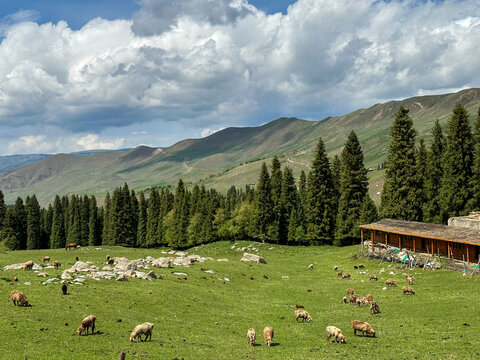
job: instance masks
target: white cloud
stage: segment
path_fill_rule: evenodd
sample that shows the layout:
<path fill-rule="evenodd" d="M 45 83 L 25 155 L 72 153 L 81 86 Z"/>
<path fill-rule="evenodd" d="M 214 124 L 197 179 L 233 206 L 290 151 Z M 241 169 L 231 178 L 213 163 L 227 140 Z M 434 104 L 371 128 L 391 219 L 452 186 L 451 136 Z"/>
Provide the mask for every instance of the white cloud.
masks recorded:
<path fill-rule="evenodd" d="M 206 128 L 201 131 L 201 138 L 206 137 L 212 134 L 222 130 L 226 128 L 222 127 L 221 128 L 215 129 Z"/>
<path fill-rule="evenodd" d="M 112 150 L 117 149 L 122 147 L 124 143 L 124 138 L 105 140 L 100 140 L 98 135 L 94 134 L 89 134 L 82 137 L 77 140 L 76 144 L 83 148 L 81 149 L 84 150 L 108 149 Z"/>
<path fill-rule="evenodd" d="M 143 0 L 141 11 L 130 20 L 109 21 L 96 18 L 77 31 L 71 30 L 65 22 L 39 25 L 33 22 L 10 24 L 0 45 L 0 127 L 33 126 L 38 123 L 59 128 L 71 133 L 94 134 L 110 128 L 155 121 L 177 122 L 199 133 L 203 129 L 213 129 L 228 125 L 269 120 L 274 116 L 289 115 L 308 118 L 320 118 L 331 113 L 342 113 L 383 100 L 475 86 L 480 83 L 480 64 L 477 60 L 480 40 L 480 3 L 474 0 L 436 2 L 357 0 L 299 0 L 288 8 L 288 14 L 267 15 L 242 0 L 191 0 L 185 1 Z M 107 141 L 91 137 L 71 146 L 92 146 Z"/>

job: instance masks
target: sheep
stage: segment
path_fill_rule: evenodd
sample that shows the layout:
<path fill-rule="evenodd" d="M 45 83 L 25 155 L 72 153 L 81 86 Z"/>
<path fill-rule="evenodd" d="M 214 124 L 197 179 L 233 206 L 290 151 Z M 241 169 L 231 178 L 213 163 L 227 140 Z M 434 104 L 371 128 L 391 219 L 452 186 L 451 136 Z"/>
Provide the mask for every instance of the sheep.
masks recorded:
<path fill-rule="evenodd" d="M 82 320 L 82 322 L 80 326 L 77 330 L 77 332 L 80 336 L 84 331 L 87 336 L 88 334 L 88 329 L 91 328 L 92 328 L 92 334 L 94 333 L 95 327 L 95 322 L 96 318 L 94 315 L 90 315 L 88 316 Z"/>
<path fill-rule="evenodd" d="M 124 352 L 123 351 L 120 355 L 119 360 L 125 360 L 126 358 L 126 353 Z"/>
<path fill-rule="evenodd" d="M 75 243 L 69 243 L 71 244 L 67 244 L 65 250 L 72 250 L 70 249 L 76 250 L 77 248 L 77 244 Z"/>
<path fill-rule="evenodd" d="M 369 303 L 373 301 L 373 296 L 371 294 L 367 294 L 365 297 L 365 298 Z"/>
<path fill-rule="evenodd" d="M 295 308 L 299 309 L 303 309 L 305 307 L 303 305 L 297 304 L 296 303 Z"/>
<path fill-rule="evenodd" d="M 54 261 L 53 265 L 54 269 L 58 269 L 58 268 L 60 264 L 56 261 Z"/>
<path fill-rule="evenodd" d="M 376 302 L 372 301 L 370 304 L 370 314 L 375 314 L 380 313 L 380 310 L 378 304 Z"/>
<path fill-rule="evenodd" d="M 350 322 L 354 331 L 354 336 L 358 336 L 356 334 L 357 331 L 361 331 L 363 335 L 373 335 L 371 336 L 375 337 L 375 332 L 368 323 L 363 321 L 354 320 Z"/>
<path fill-rule="evenodd" d="M 349 303 L 351 304 L 355 304 L 356 302 L 356 295 L 354 294 L 355 295 L 350 295 L 349 298 Z"/>
<path fill-rule="evenodd" d="M 48 262 L 49 264 L 50 258 L 49 256 L 48 256 L 43 256 L 41 259 L 41 260 L 43 263 Z"/>
<path fill-rule="evenodd" d="M 313 270 L 314 266 L 313 264 L 309 264 L 308 267 L 309 270 Z"/>
<path fill-rule="evenodd" d="M 145 342 L 149 337 L 151 341 L 154 324 L 147 322 L 136 326 L 132 332 L 130 336 L 130 341 L 132 342 L 138 337 L 142 342 L 141 334 L 145 335 Z"/>
<path fill-rule="evenodd" d="M 79 260 L 79 257 L 78 256 L 75 258 L 76 262 L 80 261 Z"/>
<path fill-rule="evenodd" d="M 340 329 L 334 326 L 328 326 L 327 328 L 326 326 L 327 338 L 327 342 L 330 342 L 331 337 L 335 337 L 336 342 L 342 343 L 346 343 L 346 341 L 345 337 Z"/>
<path fill-rule="evenodd" d="M 395 281 L 391 279 L 387 279 L 389 280 L 386 280 L 386 285 L 389 286 L 394 286 L 396 287 L 397 285 Z"/>
<path fill-rule="evenodd" d="M 347 296 L 345 296 L 343 297 L 343 301 L 345 304 L 349 301 L 348 300 Z"/>
<path fill-rule="evenodd" d="M 253 346 L 255 345 L 256 332 L 255 331 L 253 328 L 250 328 L 247 332 L 247 337 L 250 345 Z"/>
<path fill-rule="evenodd" d="M 343 272 L 342 271 L 338 271 L 337 274 L 337 276 L 342 276 Z"/>
<path fill-rule="evenodd" d="M 354 289 L 348 288 L 346 290 L 347 295 L 350 294 L 354 294 L 356 293 Z"/>
<path fill-rule="evenodd" d="M 307 321 L 307 322 L 311 322 L 313 321 L 311 317 L 307 311 L 303 310 L 297 310 L 295 311 L 296 319 L 297 323 L 299 319 L 302 319 L 302 322 Z"/>
<path fill-rule="evenodd" d="M 17 277 L 13 277 L 9 280 L 12 282 L 18 282 L 18 278 Z"/>
<path fill-rule="evenodd" d="M 339 270 L 338 269 L 338 266 L 334 266 L 333 269 L 335 271 Z"/>
<path fill-rule="evenodd" d="M 409 294 L 414 295 L 415 293 L 414 289 L 408 286 L 404 286 L 402 287 L 403 293 L 404 294 Z"/>
<path fill-rule="evenodd" d="M 67 287 L 66 283 L 63 283 L 62 286 L 62 291 L 63 295 L 67 295 Z"/>
<path fill-rule="evenodd" d="M 347 273 L 343 275 L 342 278 L 343 279 L 350 279 L 351 275 L 348 273 Z"/>
<path fill-rule="evenodd" d="M 356 305 L 359 306 L 362 304 L 368 305 L 366 304 L 368 304 L 368 300 L 364 297 L 360 297 L 356 298 Z"/>
<path fill-rule="evenodd" d="M 360 264 L 359 263 L 358 268 L 361 269 L 365 268 L 364 264 Z"/>
<path fill-rule="evenodd" d="M 274 329 L 271 327 L 265 327 L 263 330 L 263 336 L 268 346 L 270 347 L 274 336 Z"/>
<path fill-rule="evenodd" d="M 408 285 L 413 285 L 413 283 L 414 277 L 412 276 L 406 276 L 406 281 L 410 284 Z"/>
<path fill-rule="evenodd" d="M 19 305 L 27 307 L 28 306 L 29 306 L 28 300 L 26 298 L 25 294 L 20 290 L 12 290 L 10 294 L 10 297 L 14 305 L 15 306 Z"/>
<path fill-rule="evenodd" d="M 369 274 L 369 279 L 372 280 L 378 281 L 378 277 L 376 275 L 372 274 L 370 276 Z"/>
<path fill-rule="evenodd" d="M 25 262 L 23 266 L 23 270 L 31 270 L 33 268 L 34 262 L 32 261 L 29 261 Z"/>
<path fill-rule="evenodd" d="M 358 266 L 356 265 L 354 265 L 354 269 L 358 269 Z"/>

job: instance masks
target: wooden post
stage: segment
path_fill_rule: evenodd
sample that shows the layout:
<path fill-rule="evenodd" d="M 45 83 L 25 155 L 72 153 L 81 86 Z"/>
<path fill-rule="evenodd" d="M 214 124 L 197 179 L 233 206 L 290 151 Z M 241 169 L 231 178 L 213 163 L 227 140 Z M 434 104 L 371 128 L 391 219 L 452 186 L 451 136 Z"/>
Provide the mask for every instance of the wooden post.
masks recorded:
<path fill-rule="evenodd" d="M 415 237 L 413 237 L 413 252 L 417 251 L 416 250 L 416 246 Z"/>
<path fill-rule="evenodd" d="M 402 242 L 401 241 L 402 235 L 399 235 L 399 249 L 401 249 Z"/>
<path fill-rule="evenodd" d="M 364 250 L 364 246 L 363 233 L 363 228 L 361 228 L 361 242 L 362 254 Z"/>
<path fill-rule="evenodd" d="M 432 252 L 432 256 L 434 256 L 434 242 L 432 238 L 431 242 Z"/>
<path fill-rule="evenodd" d="M 469 246 L 470 245 L 466 244 L 467 250 L 467 266 L 469 263 Z"/>
<path fill-rule="evenodd" d="M 448 259 L 450 259 L 450 242 L 447 242 Z"/>
<path fill-rule="evenodd" d="M 385 232 L 385 242 L 386 248 L 388 245 L 388 234 L 389 233 Z"/>
<path fill-rule="evenodd" d="M 374 231 L 376 230 L 371 230 L 371 250 L 373 254 L 373 250 L 374 236 Z"/>

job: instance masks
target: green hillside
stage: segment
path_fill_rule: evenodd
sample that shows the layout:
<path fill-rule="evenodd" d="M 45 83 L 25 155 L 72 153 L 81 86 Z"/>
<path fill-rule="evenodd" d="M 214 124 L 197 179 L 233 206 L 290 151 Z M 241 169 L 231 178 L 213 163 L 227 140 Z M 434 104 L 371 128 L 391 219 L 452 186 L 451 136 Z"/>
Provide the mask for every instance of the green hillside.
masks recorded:
<path fill-rule="evenodd" d="M 268 161 L 274 155 L 280 156 L 283 164 L 292 167 L 296 176 L 302 170 L 307 170 L 312 158 L 312 151 L 319 137 L 323 138 L 331 155 L 340 152 L 349 132 L 355 130 L 361 142 L 365 155 L 365 166 L 374 167 L 384 161 L 389 140 L 388 133 L 395 113 L 401 105 L 409 109 L 420 138 L 424 137 L 428 145 L 431 136 L 430 132 L 434 122 L 438 118 L 442 124 L 446 123 L 456 103 L 464 104 L 471 114 L 476 114 L 480 103 L 480 89 L 468 89 L 451 94 L 415 97 L 400 101 L 391 101 L 337 117 L 332 117 L 319 121 L 309 121 L 292 118 L 281 118 L 258 127 L 228 128 L 201 139 L 187 139 L 167 148 L 151 148 L 143 146 L 124 152 L 108 152 L 80 157 L 62 154 L 54 155 L 37 162 L 0 175 L 0 187 L 9 203 L 17 197 L 35 193 L 43 203 L 51 201 L 54 195 L 73 193 L 102 195 L 127 181 L 132 188 L 139 190 L 154 185 L 164 186 L 169 185 L 174 186 L 180 177 L 188 184 L 201 183 L 224 191 L 232 185 L 242 186 L 256 182 L 261 164 L 259 159 Z M 375 181 L 375 188 L 371 189 L 372 196 L 377 197 L 382 185 L 381 177 L 373 172 L 369 174 Z"/>

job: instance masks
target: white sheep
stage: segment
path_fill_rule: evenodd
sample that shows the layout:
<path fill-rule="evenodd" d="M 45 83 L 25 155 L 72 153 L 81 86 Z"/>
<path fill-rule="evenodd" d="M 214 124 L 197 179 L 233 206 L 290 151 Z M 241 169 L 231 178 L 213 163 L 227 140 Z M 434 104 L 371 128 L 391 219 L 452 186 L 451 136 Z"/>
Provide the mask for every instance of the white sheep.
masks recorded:
<path fill-rule="evenodd" d="M 327 342 L 330 342 L 331 337 L 335 337 L 336 342 L 344 343 L 346 342 L 345 337 L 340 329 L 334 326 L 328 326 L 327 328 L 326 326 L 327 338 Z"/>
<path fill-rule="evenodd" d="M 130 336 L 130 341 L 133 342 L 137 337 L 142 341 L 146 341 L 150 336 L 150 340 L 151 340 L 152 332 L 154 325 L 154 324 L 147 322 L 136 326 L 132 332 Z M 141 335 L 145 335 L 145 340 L 142 340 Z"/>
<path fill-rule="evenodd" d="M 256 333 L 254 329 L 252 328 L 250 328 L 247 333 L 247 337 L 250 345 L 254 346 L 255 344 Z"/>

